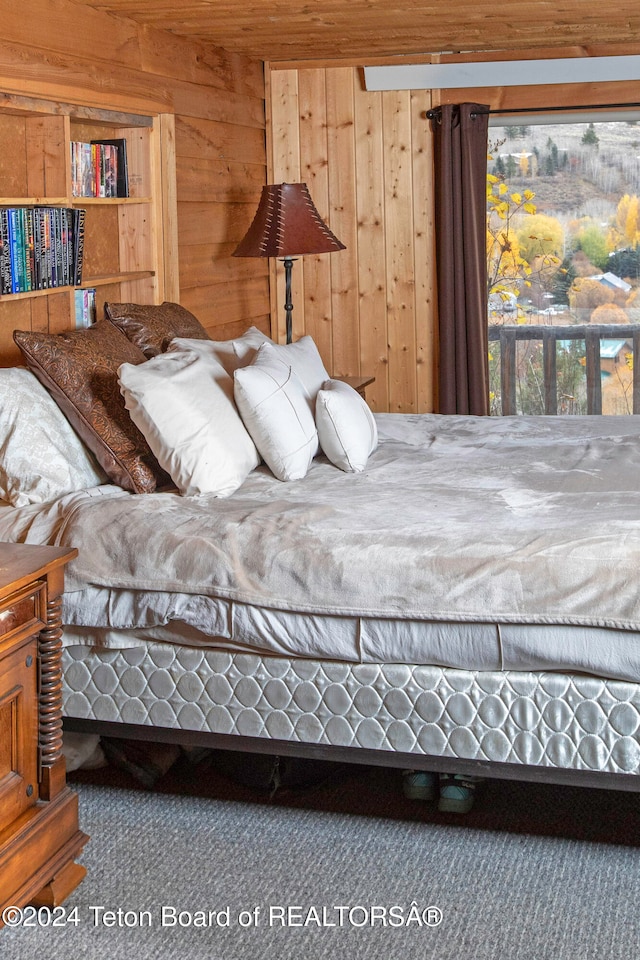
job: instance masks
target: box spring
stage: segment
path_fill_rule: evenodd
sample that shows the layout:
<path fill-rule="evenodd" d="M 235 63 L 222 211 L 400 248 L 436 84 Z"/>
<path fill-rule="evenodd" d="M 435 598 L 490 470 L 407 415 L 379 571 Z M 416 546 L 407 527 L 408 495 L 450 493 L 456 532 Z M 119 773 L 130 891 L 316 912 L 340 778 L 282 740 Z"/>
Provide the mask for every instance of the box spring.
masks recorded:
<path fill-rule="evenodd" d="M 314 756 L 398 767 L 457 771 L 497 777 L 577 783 L 632 790 L 640 789 L 640 685 L 624 681 L 551 672 L 473 671 L 422 665 L 349 663 L 261 656 L 148 642 L 144 647 L 99 652 L 80 646 L 65 648 L 63 655 L 63 687 L 65 727 L 126 736 L 207 744 L 218 747 L 286 755 Z"/>

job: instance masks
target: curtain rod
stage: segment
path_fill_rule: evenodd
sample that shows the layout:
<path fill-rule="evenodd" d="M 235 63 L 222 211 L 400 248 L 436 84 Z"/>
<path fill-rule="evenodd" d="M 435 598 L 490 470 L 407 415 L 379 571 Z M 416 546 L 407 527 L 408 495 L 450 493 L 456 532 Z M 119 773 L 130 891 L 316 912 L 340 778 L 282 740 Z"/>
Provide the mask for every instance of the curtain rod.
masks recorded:
<path fill-rule="evenodd" d="M 583 105 L 574 106 L 566 105 L 559 106 L 511 108 L 495 109 L 488 108 L 471 113 L 472 118 L 478 115 L 487 115 L 520 114 L 527 113 L 542 114 L 555 112 L 570 113 L 578 111 L 590 111 L 629 108 L 640 108 L 640 102 L 628 102 L 624 103 L 614 103 Z M 438 112 L 444 104 L 426 111 L 426 119 L 437 119 Z"/>

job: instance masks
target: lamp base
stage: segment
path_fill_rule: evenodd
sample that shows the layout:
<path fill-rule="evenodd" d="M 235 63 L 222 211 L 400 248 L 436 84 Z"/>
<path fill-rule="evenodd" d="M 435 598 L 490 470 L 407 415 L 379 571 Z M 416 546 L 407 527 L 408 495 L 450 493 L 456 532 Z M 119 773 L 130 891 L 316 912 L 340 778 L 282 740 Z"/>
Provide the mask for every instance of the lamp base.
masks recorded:
<path fill-rule="evenodd" d="M 292 269 L 294 258 L 290 257 L 285 257 L 283 261 L 285 272 L 285 298 L 286 328 L 286 343 L 289 344 L 292 342 L 292 314 L 293 306 L 292 302 L 291 285 Z"/>

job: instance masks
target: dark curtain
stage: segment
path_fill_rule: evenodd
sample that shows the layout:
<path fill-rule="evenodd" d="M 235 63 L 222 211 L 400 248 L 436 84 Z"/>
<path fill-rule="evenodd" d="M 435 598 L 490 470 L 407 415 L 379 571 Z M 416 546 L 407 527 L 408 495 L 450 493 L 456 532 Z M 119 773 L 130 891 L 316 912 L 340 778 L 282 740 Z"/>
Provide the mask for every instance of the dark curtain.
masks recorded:
<path fill-rule="evenodd" d="M 434 134 L 436 270 L 439 325 L 439 412 L 447 414 L 487 415 L 489 410 L 486 248 L 486 173 L 488 142 L 488 106 L 466 103 L 439 107 L 431 114 Z"/>

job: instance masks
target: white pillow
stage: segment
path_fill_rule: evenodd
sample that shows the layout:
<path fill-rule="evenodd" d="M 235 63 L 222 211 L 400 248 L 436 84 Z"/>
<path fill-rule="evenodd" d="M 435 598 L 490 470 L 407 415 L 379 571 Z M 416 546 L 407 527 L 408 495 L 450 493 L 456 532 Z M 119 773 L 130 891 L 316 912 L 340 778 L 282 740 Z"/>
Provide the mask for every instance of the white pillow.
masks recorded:
<path fill-rule="evenodd" d="M 132 420 L 144 435 L 157 460 L 170 476 L 181 494 L 192 495 L 208 493 L 223 497 L 233 493 L 260 462 L 256 448 L 245 428 L 234 404 L 232 379 L 215 359 L 193 352 L 178 351 L 163 353 L 139 365 L 124 363 L 118 370 L 120 387 Z"/>
<path fill-rule="evenodd" d="M 104 483 L 106 478 L 51 396 L 32 373 L 24 368 L 0 368 L 0 497 L 17 507 L 54 500 L 63 495 Z"/>
<path fill-rule="evenodd" d="M 318 449 L 318 438 L 313 416 L 305 390 L 292 369 L 275 355 L 271 344 L 265 343 L 259 350 L 252 364 L 236 370 L 234 376 L 234 394 L 240 414 L 262 457 L 277 478 L 284 481 L 300 479 L 305 476 Z"/>
<path fill-rule="evenodd" d="M 232 377 L 235 369 L 248 364 L 253 360 L 260 346 L 265 342 L 271 342 L 269 338 L 253 325 L 239 338 L 224 341 L 184 338 L 174 338 L 169 345 L 169 351 L 195 352 L 218 360 L 228 374 Z"/>
<path fill-rule="evenodd" d="M 274 354 L 285 363 L 290 366 L 306 390 L 312 402 L 315 402 L 317 393 L 329 378 L 329 374 L 325 368 L 319 352 L 313 338 L 307 335 L 293 343 L 284 345 L 271 344 Z"/>
<path fill-rule="evenodd" d="M 345 472 L 362 472 L 371 453 L 376 449 L 378 441 L 377 426 L 374 417 L 364 399 L 349 385 L 337 380 L 329 379 L 318 393 L 316 400 L 316 422 L 321 449 L 330 461 Z"/>

